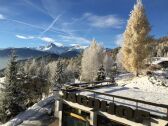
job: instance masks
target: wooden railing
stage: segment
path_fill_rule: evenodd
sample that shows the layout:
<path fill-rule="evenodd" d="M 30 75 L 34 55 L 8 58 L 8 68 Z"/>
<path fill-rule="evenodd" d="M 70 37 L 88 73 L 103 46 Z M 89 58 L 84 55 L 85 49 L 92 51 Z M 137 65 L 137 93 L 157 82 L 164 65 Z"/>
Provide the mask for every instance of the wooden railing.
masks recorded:
<path fill-rule="evenodd" d="M 168 105 L 164 104 L 160 104 L 146 101 L 132 98 L 130 98 L 122 96 L 114 95 L 105 93 L 99 92 L 89 89 L 87 89 L 87 85 L 86 87 L 78 86 L 81 85 L 86 84 L 86 85 L 90 84 L 94 83 L 92 84 L 98 84 L 106 82 L 111 82 L 109 81 L 104 81 L 100 82 L 94 82 L 86 83 L 74 84 L 68 85 L 70 84 L 65 84 L 64 87 L 66 87 L 62 90 L 72 91 L 70 92 L 77 91 L 85 91 L 90 92 L 94 94 L 94 97 L 97 95 L 95 94 L 99 95 L 103 95 L 108 96 L 113 98 L 113 102 L 115 99 L 116 98 L 122 99 L 126 100 L 136 102 L 136 107 L 138 110 L 138 104 L 140 103 L 153 106 L 167 109 L 167 116 L 165 117 L 161 117 L 163 118 L 167 120 L 168 120 Z"/>

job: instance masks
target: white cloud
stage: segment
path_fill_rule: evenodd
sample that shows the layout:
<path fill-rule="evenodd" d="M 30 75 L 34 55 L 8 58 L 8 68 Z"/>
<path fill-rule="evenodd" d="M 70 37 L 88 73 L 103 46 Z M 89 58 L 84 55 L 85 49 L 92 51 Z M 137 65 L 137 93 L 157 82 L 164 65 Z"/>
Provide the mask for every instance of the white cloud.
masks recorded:
<path fill-rule="evenodd" d="M 79 44 L 70 44 L 70 46 L 79 46 Z"/>
<path fill-rule="evenodd" d="M 55 42 L 53 43 L 59 47 L 64 46 L 63 44 L 58 42 Z"/>
<path fill-rule="evenodd" d="M 112 15 L 100 16 L 89 13 L 85 13 L 84 16 L 87 20 L 91 26 L 99 28 L 109 28 L 111 27 L 116 28 L 120 28 L 124 22 L 122 19 L 114 15 Z"/>
<path fill-rule="evenodd" d="M 121 47 L 121 46 L 123 42 L 123 34 L 118 34 L 115 38 L 115 43 L 116 45 Z"/>
<path fill-rule="evenodd" d="M 46 37 L 40 37 L 41 40 L 46 42 L 51 43 L 55 42 L 56 41 L 52 38 Z"/>
<path fill-rule="evenodd" d="M 24 40 L 29 39 L 34 39 L 36 37 L 32 36 L 26 36 L 20 35 L 16 35 L 17 38 L 22 39 L 26 39 Z"/>
<path fill-rule="evenodd" d="M 0 14 L 0 20 L 4 20 L 5 19 L 4 15 Z"/>
<path fill-rule="evenodd" d="M 89 44 L 90 42 L 91 41 L 86 38 L 74 35 L 66 35 L 68 36 L 64 35 L 59 35 L 62 40 L 63 41 L 68 42 L 72 42 L 80 44 Z"/>
<path fill-rule="evenodd" d="M 58 46 L 63 46 L 63 44 L 58 42 L 56 42 L 56 40 L 52 38 L 48 37 L 40 37 L 30 36 L 16 35 L 17 38 L 26 40 L 35 39 L 40 39 L 42 41 L 49 43 L 53 43 Z"/>

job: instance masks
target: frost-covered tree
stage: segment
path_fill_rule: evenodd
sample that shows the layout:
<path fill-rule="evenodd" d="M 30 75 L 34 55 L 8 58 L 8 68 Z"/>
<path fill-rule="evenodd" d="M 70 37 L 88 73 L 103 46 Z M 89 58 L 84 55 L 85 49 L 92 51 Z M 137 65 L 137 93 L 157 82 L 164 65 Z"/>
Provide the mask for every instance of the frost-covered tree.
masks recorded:
<path fill-rule="evenodd" d="M 56 68 L 54 75 L 53 82 L 55 84 L 53 84 L 58 90 L 62 88 L 64 81 L 65 83 L 64 76 L 64 70 L 63 65 L 60 60 L 58 60 Z"/>
<path fill-rule="evenodd" d="M 107 75 L 108 77 L 112 71 L 112 67 L 114 64 L 114 62 L 111 55 L 106 54 L 104 58 L 103 64 Z"/>
<path fill-rule="evenodd" d="M 38 67 L 37 63 L 35 59 L 31 60 L 29 63 L 28 61 L 26 65 L 28 65 L 27 68 L 28 66 L 27 73 L 32 76 L 36 75 L 37 67 Z"/>
<path fill-rule="evenodd" d="M 81 80 L 86 81 L 92 81 L 96 80 L 97 74 L 99 67 L 103 62 L 103 51 L 104 51 L 103 47 L 94 40 L 93 40 L 90 46 L 84 50 L 82 59 L 81 64 Z"/>
<path fill-rule="evenodd" d="M 37 76 L 42 78 L 46 78 L 45 75 L 45 62 L 43 58 L 39 61 L 38 66 L 36 62 L 36 74 Z"/>
<path fill-rule="evenodd" d="M 146 16 L 145 13 L 144 7 L 141 0 L 137 0 L 137 2 L 135 5 L 133 10 L 130 15 L 130 19 L 128 20 L 126 29 L 124 33 L 123 42 L 122 49 L 121 47 L 122 59 L 122 64 L 123 66 L 127 71 L 132 72 L 136 75 L 138 75 L 144 64 L 143 65 L 143 61 L 147 56 L 148 52 L 147 43 L 146 39 L 148 38 L 148 34 L 150 31 L 150 25 Z"/>
<path fill-rule="evenodd" d="M 103 65 L 101 65 L 98 70 L 97 75 L 97 76 L 96 80 L 101 81 L 105 80 L 106 76 L 105 70 Z"/>

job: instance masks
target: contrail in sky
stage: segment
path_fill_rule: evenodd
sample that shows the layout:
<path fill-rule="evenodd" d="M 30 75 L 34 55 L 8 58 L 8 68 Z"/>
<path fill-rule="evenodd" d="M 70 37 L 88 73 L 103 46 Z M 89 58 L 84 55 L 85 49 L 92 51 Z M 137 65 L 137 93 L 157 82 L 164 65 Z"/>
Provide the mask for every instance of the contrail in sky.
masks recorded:
<path fill-rule="evenodd" d="M 57 16 L 52 22 L 40 35 L 41 36 L 42 36 L 54 26 L 54 24 L 58 21 L 61 16 L 61 14 Z"/>

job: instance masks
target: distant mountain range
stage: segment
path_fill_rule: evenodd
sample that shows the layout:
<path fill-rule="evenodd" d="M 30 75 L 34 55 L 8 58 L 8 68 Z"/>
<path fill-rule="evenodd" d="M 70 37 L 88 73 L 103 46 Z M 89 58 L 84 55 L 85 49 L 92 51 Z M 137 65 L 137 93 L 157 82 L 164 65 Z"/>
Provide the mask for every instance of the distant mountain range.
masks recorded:
<path fill-rule="evenodd" d="M 38 48 L 36 49 L 44 52 L 48 52 L 60 55 L 63 54 L 65 54 L 72 51 L 75 52 L 73 51 L 78 52 L 80 53 L 84 48 L 85 50 L 86 46 L 81 46 L 76 44 L 72 46 L 69 47 L 65 46 L 58 46 L 53 43 L 48 44 L 50 45 L 45 46 L 41 46 Z"/>
<path fill-rule="evenodd" d="M 9 48 L 5 49 L 1 49 L 0 52 L 0 57 L 4 57 L 2 58 L 9 57 L 11 54 L 12 50 L 15 50 L 16 54 L 19 58 L 27 58 L 36 57 L 44 55 L 48 55 L 50 53 L 46 52 L 45 52 L 29 48 Z"/>
<path fill-rule="evenodd" d="M 0 57 L 9 57 L 11 53 L 12 50 L 15 50 L 16 51 L 16 55 L 19 57 L 29 58 L 32 57 L 36 57 L 40 56 L 53 54 L 61 56 L 71 56 L 75 55 L 74 56 L 82 52 L 86 47 L 78 45 L 74 45 L 69 47 L 63 46 L 58 46 L 53 43 L 51 43 L 46 46 L 41 46 L 37 48 L 12 48 L 0 49 Z M 67 54 L 70 53 L 71 55 Z"/>
<path fill-rule="evenodd" d="M 41 56 L 48 57 L 56 57 L 54 58 L 63 57 L 69 58 L 74 57 L 80 54 L 86 47 L 78 45 L 74 45 L 69 47 L 59 46 L 56 45 L 52 43 L 51 43 L 46 46 L 42 46 L 37 48 L 12 48 L 0 49 L 0 69 L 4 68 L 8 62 L 9 58 L 11 54 L 12 50 L 15 50 L 16 54 L 17 55 L 19 60 L 28 59 L 28 58 L 43 57 Z"/>

